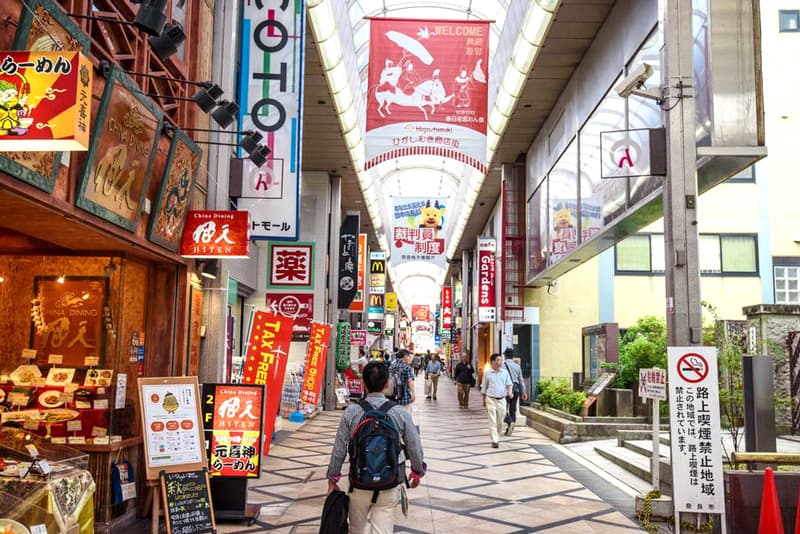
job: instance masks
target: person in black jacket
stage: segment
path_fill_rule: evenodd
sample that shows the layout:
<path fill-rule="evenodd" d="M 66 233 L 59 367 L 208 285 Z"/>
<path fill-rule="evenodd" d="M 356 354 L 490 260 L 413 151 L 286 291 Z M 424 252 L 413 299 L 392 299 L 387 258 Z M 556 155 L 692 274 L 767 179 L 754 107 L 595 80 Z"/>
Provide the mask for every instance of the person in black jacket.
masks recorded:
<path fill-rule="evenodd" d="M 470 360 L 470 355 L 464 352 L 461 356 L 461 361 L 456 365 L 454 373 L 456 382 L 457 383 L 459 404 L 461 408 L 468 408 L 470 391 L 471 388 L 474 384 L 474 370 Z"/>

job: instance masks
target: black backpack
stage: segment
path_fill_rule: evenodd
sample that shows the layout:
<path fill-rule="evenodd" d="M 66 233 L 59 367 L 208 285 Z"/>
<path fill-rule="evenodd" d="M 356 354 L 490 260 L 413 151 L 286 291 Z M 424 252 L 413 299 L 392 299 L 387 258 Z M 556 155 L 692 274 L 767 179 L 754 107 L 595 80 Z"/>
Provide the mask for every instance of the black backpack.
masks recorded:
<path fill-rule="evenodd" d="M 349 475 L 350 487 L 374 491 L 372 502 L 376 502 L 379 491 L 393 488 L 405 481 L 405 467 L 400 461 L 400 453 L 403 449 L 398 428 L 387 412 L 396 404 L 389 400 L 378 408 L 374 408 L 363 398 L 359 403 L 364 412 L 359 422 L 353 431 L 349 445 L 350 469 Z"/>
<path fill-rule="evenodd" d="M 341 490 L 335 490 L 326 497 L 323 509 L 319 534 L 347 534 L 349 531 L 348 517 L 349 505 L 349 496 Z"/>

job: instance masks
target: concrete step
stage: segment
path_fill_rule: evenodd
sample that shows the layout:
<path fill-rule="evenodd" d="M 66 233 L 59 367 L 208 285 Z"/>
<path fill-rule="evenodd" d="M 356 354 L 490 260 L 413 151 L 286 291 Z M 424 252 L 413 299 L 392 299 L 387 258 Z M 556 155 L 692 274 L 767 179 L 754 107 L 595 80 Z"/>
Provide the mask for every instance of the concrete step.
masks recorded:
<path fill-rule="evenodd" d="M 646 482 L 652 480 L 650 462 L 650 458 L 625 447 L 617 447 L 606 445 L 599 445 L 595 447 L 595 451 L 601 456 Z M 668 495 L 672 495 L 671 481 L 671 467 L 669 463 L 662 458 L 659 464 L 660 470 L 660 488 L 663 494 Z"/>
<path fill-rule="evenodd" d="M 652 440 L 629 440 L 624 442 L 623 447 L 636 453 L 644 456 L 648 458 L 652 458 Z M 668 441 L 666 445 L 665 444 L 660 440 L 659 454 L 661 458 L 665 458 L 669 462 L 671 458 L 671 452 Z"/>
<path fill-rule="evenodd" d="M 630 440 L 652 440 L 652 429 L 646 430 L 617 430 L 617 442 L 619 447 L 623 446 L 624 442 Z M 670 442 L 668 425 L 661 425 L 661 431 L 659 434 L 661 443 L 668 446 Z"/>

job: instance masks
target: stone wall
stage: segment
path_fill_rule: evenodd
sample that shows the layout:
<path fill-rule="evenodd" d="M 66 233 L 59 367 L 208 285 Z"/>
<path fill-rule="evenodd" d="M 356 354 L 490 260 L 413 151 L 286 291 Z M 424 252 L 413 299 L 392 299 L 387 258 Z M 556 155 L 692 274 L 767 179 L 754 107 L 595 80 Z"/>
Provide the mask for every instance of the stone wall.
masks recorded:
<path fill-rule="evenodd" d="M 743 307 L 743 313 L 746 317 L 746 333 L 748 337 L 747 353 L 772 356 L 775 360 L 774 383 L 774 394 L 776 399 L 791 401 L 791 373 L 788 346 L 788 336 L 790 332 L 800 331 L 800 306 L 794 305 L 761 305 Z M 791 402 L 785 402 L 783 407 L 776 406 L 776 430 L 778 434 L 791 434 L 792 421 Z"/>

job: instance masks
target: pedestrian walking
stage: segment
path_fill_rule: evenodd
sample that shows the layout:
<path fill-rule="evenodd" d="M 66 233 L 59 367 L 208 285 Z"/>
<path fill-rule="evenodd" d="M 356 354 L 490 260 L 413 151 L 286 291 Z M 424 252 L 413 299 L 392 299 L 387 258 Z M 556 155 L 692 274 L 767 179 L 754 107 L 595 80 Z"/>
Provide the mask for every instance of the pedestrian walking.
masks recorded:
<path fill-rule="evenodd" d="M 474 370 L 471 364 L 469 354 L 463 352 L 460 362 L 455 366 L 454 376 L 458 390 L 458 398 L 460 408 L 469 408 L 469 396 L 471 388 L 475 385 Z"/>
<path fill-rule="evenodd" d="M 512 435 L 515 428 L 518 403 L 520 397 L 524 400 L 528 399 L 521 368 L 519 364 L 514 359 L 514 353 L 512 348 L 507 348 L 504 352 L 504 365 L 510 376 L 512 384 L 512 397 L 507 399 L 507 413 L 505 417 L 506 428 L 504 434 L 508 436 Z"/>
<path fill-rule="evenodd" d="M 499 437 L 506 414 L 506 398 L 512 397 L 512 383 L 508 371 L 502 366 L 503 362 L 502 357 L 499 353 L 495 353 L 490 356 L 490 368 L 484 374 L 481 388 L 483 396 L 483 403 L 487 410 L 491 443 L 493 448 L 497 448 L 499 444 Z"/>
<path fill-rule="evenodd" d="M 399 386 L 398 390 L 393 397 L 394 402 L 404 408 L 410 413 L 412 412 L 412 404 L 416 401 L 414 375 L 411 365 L 414 356 L 406 349 L 401 349 L 398 353 L 398 357 L 389 369 L 390 373 L 394 375 Z"/>
<path fill-rule="evenodd" d="M 426 368 L 426 398 L 436 400 L 437 396 L 438 384 L 439 378 L 442 372 L 442 364 L 439 358 L 438 354 L 434 354 L 431 359 Z M 428 384 L 428 380 L 430 380 L 430 390 L 427 390 Z"/>
<path fill-rule="evenodd" d="M 375 361 L 365 365 L 363 378 L 367 398 L 346 408 L 339 425 L 327 471 L 328 494 L 340 490 L 341 470 L 345 457 L 349 453 L 350 469 L 348 478 L 349 486 L 349 532 L 356 534 L 391 534 L 394 530 L 395 514 L 403 496 L 406 479 L 410 488 L 416 488 L 426 470 L 420 438 L 410 414 L 384 396 L 383 391 L 389 379 L 389 372 L 385 363 Z M 411 474 L 406 477 L 405 459 L 411 460 Z"/>

